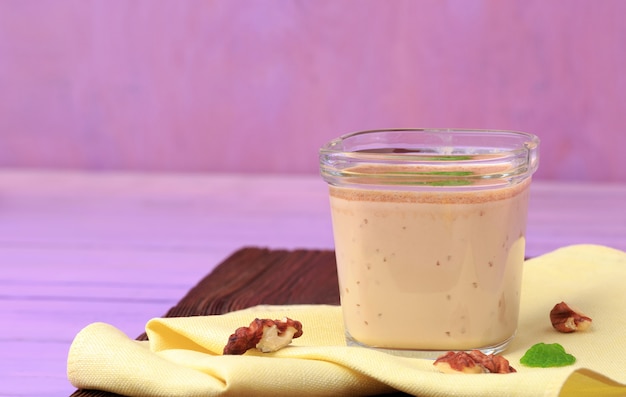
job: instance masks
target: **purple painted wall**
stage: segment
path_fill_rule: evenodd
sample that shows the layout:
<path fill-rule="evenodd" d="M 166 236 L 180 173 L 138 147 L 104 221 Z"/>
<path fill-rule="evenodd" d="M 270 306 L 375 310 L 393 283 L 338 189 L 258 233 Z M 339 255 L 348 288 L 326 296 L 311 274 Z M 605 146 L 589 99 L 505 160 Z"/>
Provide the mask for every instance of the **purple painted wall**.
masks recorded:
<path fill-rule="evenodd" d="M 317 172 L 317 149 L 324 141 L 349 131 L 382 127 L 455 127 L 516 129 L 536 133 L 543 139 L 540 179 L 626 181 L 626 0 L 230 0 L 200 1 L 168 0 L 1 0 L 0 5 L 0 166 L 140 170 L 267 172 Z"/>

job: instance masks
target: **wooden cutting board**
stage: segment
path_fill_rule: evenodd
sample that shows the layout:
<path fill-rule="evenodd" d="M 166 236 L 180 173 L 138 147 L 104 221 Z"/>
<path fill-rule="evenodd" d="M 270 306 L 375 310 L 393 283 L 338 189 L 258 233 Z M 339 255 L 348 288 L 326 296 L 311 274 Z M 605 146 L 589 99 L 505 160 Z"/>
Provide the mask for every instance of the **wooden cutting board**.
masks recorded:
<path fill-rule="evenodd" d="M 235 252 L 220 264 L 209 274 L 201 280 L 173 307 L 163 317 L 177 317 L 221 314 L 261 304 L 283 305 L 300 304 L 339 304 L 339 294 L 334 251 L 328 250 L 275 250 L 253 247 L 245 247 Z M 120 395 L 103 391 L 87 390 L 77 390 L 70 397 L 111 397 Z M 138 336 L 138 340 L 147 340 L 145 333 Z"/>

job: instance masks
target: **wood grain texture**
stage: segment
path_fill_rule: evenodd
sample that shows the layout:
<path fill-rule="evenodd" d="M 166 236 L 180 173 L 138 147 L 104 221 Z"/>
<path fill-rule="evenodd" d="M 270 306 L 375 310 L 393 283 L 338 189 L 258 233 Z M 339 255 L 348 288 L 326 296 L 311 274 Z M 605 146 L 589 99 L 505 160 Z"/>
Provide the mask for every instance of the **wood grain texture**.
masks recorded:
<path fill-rule="evenodd" d="M 327 0 L 239 0 L 187 1 L 145 0 L 122 2 L 99 0 L 8 0 L 0 2 L 0 166 L 167 171 L 209 171 L 265 173 L 316 173 L 318 146 L 339 134 L 362 129 L 397 127 L 453 127 L 515 129 L 536 133 L 543 139 L 542 158 L 538 178 L 585 181 L 626 181 L 626 135 L 623 130 L 626 123 L 626 23 L 626 2 L 619 0 L 388 0 L 337 1 Z"/>
<path fill-rule="evenodd" d="M 265 248 L 248 247 L 237 251 L 220 264 L 185 295 L 180 302 L 166 313 L 165 317 L 174 317 L 221 314 L 262 304 L 277 305 L 310 304 L 320 304 L 339 305 L 339 293 L 334 250 L 273 250 Z"/>
<path fill-rule="evenodd" d="M 175 306 L 168 310 L 164 317 L 175 317 L 209 315 L 217 315 L 262 304 L 339 304 L 339 292 L 334 251 L 330 250 L 276 250 L 254 247 L 247 247 L 238 250 L 223 261 L 209 274 L 201 279 Z M 77 390 L 71 397 L 119 396 L 117 394 L 91 390 Z M 148 340 L 144 332 L 137 339 Z"/>
<path fill-rule="evenodd" d="M 214 271 L 205 277 L 196 285 L 172 308 L 163 317 L 174 317 L 223 314 L 230 311 L 239 310 L 261 304 L 339 304 L 339 292 L 334 251 L 330 250 L 276 250 L 254 247 L 245 247 L 235 252 L 216 267 Z M 84 390 L 78 389 L 70 397 L 114 397 L 118 394 L 95 390 Z M 145 333 L 136 338 L 140 340 L 147 340 Z M 399 392 L 388 396 L 409 396 Z"/>
<path fill-rule="evenodd" d="M 327 186 L 317 175 L 131 173 L 1 169 L 0 174 L 0 313 L 3 325 L 0 329 L 0 395 L 38 397 L 70 395 L 74 390 L 65 377 L 67 351 L 74 336 L 86 325 L 99 321 L 111 324 L 132 338 L 139 336 L 148 320 L 168 314 L 195 285 L 241 247 L 265 247 L 273 252 L 330 251 L 333 245 Z M 600 244 L 626 251 L 626 184 L 550 182 L 534 180 L 531 190 L 527 236 L 527 256 L 537 256 L 567 245 L 589 243 Z M 225 310 L 250 299 L 245 296 L 229 296 L 221 301 L 203 300 L 202 310 Z M 264 266 L 285 266 L 279 256 L 259 261 Z M 311 297 L 319 286 L 302 284 L 303 300 Z M 186 314 L 194 313 L 195 308 L 179 306 L 176 310 Z M 251 282 L 257 289 L 269 287 L 261 280 Z M 318 276 L 333 278 L 327 266 Z M 247 269 L 247 277 L 253 277 L 259 270 Z M 225 284 L 223 292 L 241 285 Z M 316 265 L 302 271 L 320 271 Z M 289 283 L 286 278 L 281 284 L 281 289 Z M 318 257 L 306 259 L 317 263 Z"/>

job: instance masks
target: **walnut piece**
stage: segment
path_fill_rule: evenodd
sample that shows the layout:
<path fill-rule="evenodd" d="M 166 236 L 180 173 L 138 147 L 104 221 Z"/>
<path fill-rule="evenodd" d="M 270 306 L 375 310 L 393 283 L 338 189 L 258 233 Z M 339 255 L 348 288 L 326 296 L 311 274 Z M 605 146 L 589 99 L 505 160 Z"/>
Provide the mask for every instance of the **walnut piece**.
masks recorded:
<path fill-rule="evenodd" d="M 500 374 L 517 372 L 514 368 L 509 365 L 509 361 L 502 356 L 493 354 L 487 355 L 483 353 L 478 350 L 474 350 L 469 353 L 472 358 L 481 366 L 485 368 L 489 373 L 500 373 Z"/>
<path fill-rule="evenodd" d="M 444 373 L 463 373 L 467 374 L 486 373 L 513 373 L 517 371 L 510 366 L 508 360 L 499 355 L 487 355 L 477 350 L 473 350 L 469 352 L 449 352 L 436 359 L 434 366 L 440 371 Z"/>
<path fill-rule="evenodd" d="M 558 331 L 564 333 L 569 333 L 577 331 L 586 331 L 591 325 L 592 319 L 578 311 L 573 309 L 564 302 L 556 304 L 550 313 L 550 319 L 553 327 Z"/>
<path fill-rule="evenodd" d="M 302 334 L 302 324 L 298 321 L 287 318 L 281 320 L 261 319 L 257 318 L 247 327 L 239 327 L 230 337 L 223 351 L 223 355 L 242 355 L 248 350 L 255 347 L 262 352 L 271 352 L 276 351 L 290 344 L 293 338 L 299 338 Z"/>
<path fill-rule="evenodd" d="M 440 371 L 444 373 L 484 373 L 485 369 L 477 364 L 467 352 L 453 352 L 451 351 L 436 359 L 434 366 Z"/>

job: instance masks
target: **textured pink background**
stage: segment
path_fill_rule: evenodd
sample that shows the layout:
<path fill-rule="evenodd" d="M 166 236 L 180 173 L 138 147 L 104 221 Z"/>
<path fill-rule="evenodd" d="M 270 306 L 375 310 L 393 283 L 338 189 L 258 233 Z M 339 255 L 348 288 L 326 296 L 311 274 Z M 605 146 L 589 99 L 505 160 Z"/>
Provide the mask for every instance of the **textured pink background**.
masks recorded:
<path fill-rule="evenodd" d="M 0 5 L 0 166 L 137 170 L 317 173 L 317 149 L 324 141 L 349 131 L 382 127 L 452 127 L 516 129 L 537 133 L 543 141 L 540 178 L 568 180 L 626 181 L 626 39 L 626 1 L 618 0 L 245 0 L 189 1 L 163 0 L 1 0 Z"/>

